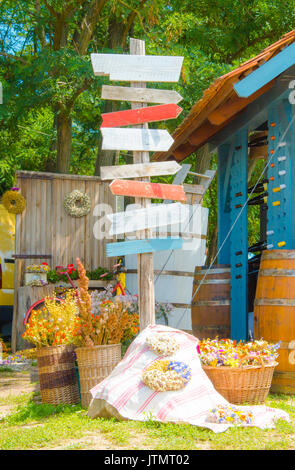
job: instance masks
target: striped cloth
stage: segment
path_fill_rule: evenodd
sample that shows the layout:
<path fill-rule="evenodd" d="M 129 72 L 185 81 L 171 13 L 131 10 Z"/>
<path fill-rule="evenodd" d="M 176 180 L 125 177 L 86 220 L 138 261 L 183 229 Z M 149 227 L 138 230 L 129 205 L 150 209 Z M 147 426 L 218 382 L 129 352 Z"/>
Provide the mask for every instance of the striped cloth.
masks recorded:
<path fill-rule="evenodd" d="M 87 415 L 92 418 L 99 417 L 109 417 L 113 416 L 119 419 L 127 419 L 143 421 L 149 419 L 163 422 L 186 423 L 210 429 L 215 432 L 222 432 L 229 428 L 232 424 L 220 424 L 208 422 L 208 415 L 210 410 L 219 404 L 229 404 L 215 389 L 202 368 L 196 349 L 198 339 L 182 331 L 161 325 L 154 325 L 148 327 L 140 333 L 130 346 L 122 360 L 108 377 L 91 390 L 92 398 Z M 185 362 L 191 367 L 192 373 L 191 381 L 181 390 L 165 392 L 156 392 L 145 386 L 141 379 L 143 369 L 158 357 L 163 359 L 150 350 L 146 343 L 147 336 L 153 333 L 169 333 L 180 343 L 180 348 L 173 356 L 173 360 Z M 254 425 L 261 428 L 272 428 L 277 419 L 289 420 L 288 414 L 281 410 L 258 405 L 238 408 L 249 410 L 254 414 Z"/>

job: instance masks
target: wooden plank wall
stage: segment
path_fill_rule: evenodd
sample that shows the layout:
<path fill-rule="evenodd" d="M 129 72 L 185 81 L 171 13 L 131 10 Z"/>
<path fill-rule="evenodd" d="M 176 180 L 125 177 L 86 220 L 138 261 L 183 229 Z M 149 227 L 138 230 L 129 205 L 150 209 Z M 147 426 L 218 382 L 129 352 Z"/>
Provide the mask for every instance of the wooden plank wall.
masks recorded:
<path fill-rule="evenodd" d="M 95 240 L 93 233 L 93 227 L 98 218 L 93 216 L 93 210 L 96 204 L 101 203 L 108 204 L 115 209 L 115 197 L 108 189 L 108 183 L 102 182 L 99 177 L 18 171 L 17 176 L 17 185 L 28 203 L 26 209 L 16 220 L 16 241 L 15 254 L 52 254 L 52 260 L 37 259 L 24 261 L 23 270 L 28 264 L 46 261 L 53 267 L 70 263 L 76 264 L 77 256 L 81 259 L 87 269 L 92 270 L 99 266 L 110 267 L 111 261 L 106 255 L 105 245 L 114 239 Z M 75 189 L 87 193 L 91 199 L 91 211 L 87 216 L 79 218 L 70 217 L 65 211 L 63 205 L 64 197 Z"/>

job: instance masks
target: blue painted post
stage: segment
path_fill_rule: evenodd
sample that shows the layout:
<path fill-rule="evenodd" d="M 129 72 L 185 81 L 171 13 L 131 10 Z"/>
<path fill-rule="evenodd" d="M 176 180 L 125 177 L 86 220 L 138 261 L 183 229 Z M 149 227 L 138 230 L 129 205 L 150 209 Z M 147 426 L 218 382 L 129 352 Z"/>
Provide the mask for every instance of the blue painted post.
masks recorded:
<path fill-rule="evenodd" d="M 268 157 L 269 161 L 268 174 L 268 205 L 267 228 L 267 241 L 270 249 L 295 249 L 295 229 L 294 200 L 295 196 L 294 191 L 295 158 L 294 135 L 294 126 L 293 124 L 284 137 L 284 134 L 293 115 L 293 108 L 287 99 L 283 99 L 270 106 L 268 113 L 268 125 L 269 129 L 268 148 Z"/>
<path fill-rule="evenodd" d="M 221 249 L 218 258 L 219 264 L 230 264 L 230 240 L 229 237 L 225 243 L 224 242 L 230 229 L 230 198 L 229 200 L 231 161 L 232 155 L 230 143 L 222 144 L 218 149 L 218 250 Z"/>
<path fill-rule="evenodd" d="M 248 130 L 242 130 L 236 134 L 233 138 L 232 160 L 230 186 L 230 218 L 232 230 L 230 237 L 231 288 L 231 338 L 235 340 L 248 340 L 248 207 L 246 203 L 248 195 Z"/>

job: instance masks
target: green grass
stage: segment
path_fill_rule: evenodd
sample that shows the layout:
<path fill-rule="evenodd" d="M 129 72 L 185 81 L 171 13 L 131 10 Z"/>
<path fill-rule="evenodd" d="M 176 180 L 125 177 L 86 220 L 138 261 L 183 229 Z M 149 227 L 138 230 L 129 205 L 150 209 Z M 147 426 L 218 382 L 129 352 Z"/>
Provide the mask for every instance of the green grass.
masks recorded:
<path fill-rule="evenodd" d="M 91 436 L 99 437 L 111 448 L 137 449 L 148 448 L 155 450 L 223 449 L 246 450 L 282 450 L 295 448 L 295 397 L 279 395 L 271 395 L 267 401 L 268 406 L 284 409 L 290 414 L 290 423 L 282 420 L 276 424 L 276 429 L 264 430 L 256 428 L 232 428 L 223 433 L 215 434 L 209 430 L 189 425 L 168 423 L 164 424 L 148 419 L 144 422 L 128 421 L 119 422 L 114 419 L 91 419 L 87 417 L 87 411 L 81 409 L 80 405 L 62 405 L 56 406 L 38 403 L 39 395 L 35 393 L 1 399 L 0 404 L 11 404 L 15 406 L 9 415 L 0 420 L 0 449 L 37 449 L 59 447 L 69 450 L 91 448 Z"/>

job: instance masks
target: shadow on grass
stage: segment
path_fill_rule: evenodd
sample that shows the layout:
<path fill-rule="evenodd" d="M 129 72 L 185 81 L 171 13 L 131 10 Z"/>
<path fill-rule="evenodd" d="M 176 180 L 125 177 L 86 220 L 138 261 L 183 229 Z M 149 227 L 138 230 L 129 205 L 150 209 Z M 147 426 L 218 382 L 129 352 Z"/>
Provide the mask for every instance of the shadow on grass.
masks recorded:
<path fill-rule="evenodd" d="M 68 405 L 64 404 L 56 405 L 40 403 L 40 394 L 36 393 L 38 394 L 34 394 L 30 401 L 23 405 L 19 405 L 16 411 L 7 417 L 5 420 L 11 424 L 23 424 L 28 421 L 40 421 L 45 420 L 51 416 L 60 414 L 69 415 L 81 410 L 82 409 L 80 404 L 74 405 Z"/>

